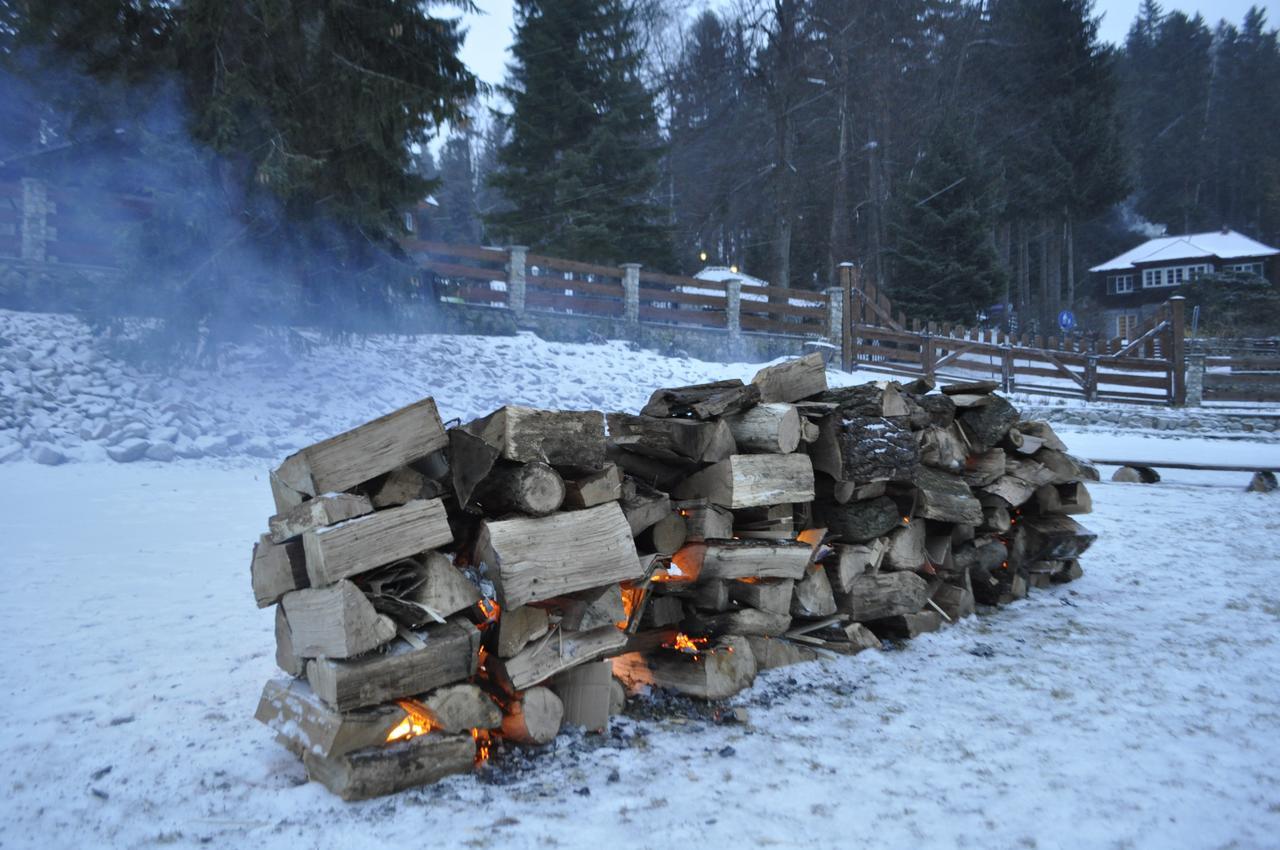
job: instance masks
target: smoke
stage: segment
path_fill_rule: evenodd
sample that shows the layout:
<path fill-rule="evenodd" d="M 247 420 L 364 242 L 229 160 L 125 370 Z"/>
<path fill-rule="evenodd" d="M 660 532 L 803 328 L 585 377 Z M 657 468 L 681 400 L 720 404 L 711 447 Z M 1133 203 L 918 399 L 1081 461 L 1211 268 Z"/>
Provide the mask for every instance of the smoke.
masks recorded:
<path fill-rule="evenodd" d="M 1117 207 L 1120 222 L 1127 230 L 1141 235 L 1149 239 L 1164 236 L 1167 232 L 1167 225 L 1151 222 L 1135 210 L 1133 199 L 1128 199 Z"/>

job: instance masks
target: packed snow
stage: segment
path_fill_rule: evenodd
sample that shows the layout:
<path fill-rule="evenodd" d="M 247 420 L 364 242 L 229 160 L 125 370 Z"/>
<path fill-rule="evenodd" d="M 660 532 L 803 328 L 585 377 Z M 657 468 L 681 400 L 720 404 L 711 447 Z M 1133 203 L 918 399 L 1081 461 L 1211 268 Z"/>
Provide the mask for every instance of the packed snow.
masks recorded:
<path fill-rule="evenodd" d="M 657 386 L 752 375 L 756 365 L 706 363 L 630 350 L 625 344 L 567 345 L 522 338 L 432 337 L 324 344 L 292 360 L 276 350 L 240 348 L 216 374 L 186 369 L 161 378 L 102 357 L 74 319 L 0 313 L 1 428 L 21 453 L 0 467 L 0 577 L 8 588 L 0 635 L 7 652 L 0 743 L 0 847 L 386 848 L 430 845 L 490 847 L 708 846 L 1079 848 L 1273 847 L 1280 830 L 1280 585 L 1280 494 L 1245 493 L 1246 473 L 1169 472 L 1160 485 L 1093 484 L 1095 513 L 1083 520 L 1100 538 L 1083 560 L 1085 578 L 887 651 L 769 671 L 732 703 L 747 708 L 747 724 L 718 723 L 695 711 L 663 719 L 639 702 L 603 736 L 568 732 L 546 751 L 385 799 L 348 805 L 306 779 L 302 768 L 252 717 L 263 683 L 274 674 L 272 612 L 255 608 L 248 578 L 249 551 L 272 509 L 265 471 L 290 449 L 431 394 L 447 417 L 471 418 L 509 401 L 548 406 L 637 409 Z M 1280 465 L 1280 444 L 1255 434 L 1244 440 L 1112 426 L 1059 431 L 1081 456 Z M 109 460 L 112 437 L 80 436 L 97 422 L 179 450 L 204 437 L 227 438 L 228 450 L 172 462 Z M 42 465 L 31 446 L 45 446 L 79 462 Z"/>

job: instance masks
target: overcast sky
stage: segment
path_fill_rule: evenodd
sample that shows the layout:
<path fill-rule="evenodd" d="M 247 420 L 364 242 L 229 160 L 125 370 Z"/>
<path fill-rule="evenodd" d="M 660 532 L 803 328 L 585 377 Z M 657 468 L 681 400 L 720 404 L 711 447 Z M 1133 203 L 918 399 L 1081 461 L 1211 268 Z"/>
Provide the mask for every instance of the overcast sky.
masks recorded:
<path fill-rule="evenodd" d="M 500 83 L 504 75 L 513 24 L 511 0 L 474 0 L 484 14 L 466 16 L 470 33 L 463 51 L 463 60 L 487 83 Z M 1141 0 L 1095 0 L 1095 14 L 1102 14 L 1101 35 L 1104 40 L 1121 43 L 1141 4 Z M 1169 2 L 1161 3 L 1166 10 L 1179 9 L 1191 14 L 1199 12 L 1213 25 L 1223 17 L 1238 24 L 1251 4 L 1250 0 L 1215 0 L 1211 2 Z M 1272 2 L 1256 3 L 1267 10 L 1271 27 L 1280 26 L 1280 17 L 1275 10 L 1280 4 Z M 712 2 L 711 6 L 728 5 Z"/>

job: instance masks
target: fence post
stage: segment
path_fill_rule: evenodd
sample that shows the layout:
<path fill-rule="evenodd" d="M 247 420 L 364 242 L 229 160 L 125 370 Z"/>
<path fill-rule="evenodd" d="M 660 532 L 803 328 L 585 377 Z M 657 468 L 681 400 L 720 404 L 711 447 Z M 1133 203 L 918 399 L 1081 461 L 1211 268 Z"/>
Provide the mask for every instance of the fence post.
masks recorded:
<path fill-rule="evenodd" d="M 921 363 L 924 376 L 928 379 L 933 380 L 935 376 L 935 357 L 934 340 L 931 332 L 932 326 L 930 323 L 928 330 L 921 334 L 922 339 L 921 346 Z"/>
<path fill-rule="evenodd" d="M 854 346 L 853 323 L 858 311 L 854 308 L 854 278 L 857 272 L 852 262 L 840 263 L 839 270 L 841 295 L 840 338 L 842 371 L 852 372 L 855 358 Z"/>
<path fill-rule="evenodd" d="M 1007 340 L 1006 335 L 1006 342 L 1001 346 L 1002 350 L 1001 369 L 1001 391 L 1007 393 L 1012 392 L 1014 384 L 1014 370 L 1013 347 Z"/>
<path fill-rule="evenodd" d="M 21 259 L 45 263 L 47 256 L 49 199 L 45 181 L 33 178 L 21 178 L 22 196 L 21 227 Z"/>
<path fill-rule="evenodd" d="M 843 287 L 826 287 L 824 291 L 828 299 L 827 328 L 827 339 L 834 345 L 842 345 L 843 341 L 842 329 L 843 313 Z"/>
<path fill-rule="evenodd" d="M 1186 406 L 1200 407 L 1203 402 L 1204 377 L 1206 366 L 1206 354 L 1198 351 L 1185 353 L 1186 366 L 1185 401 Z"/>
<path fill-rule="evenodd" d="M 638 263 L 624 263 L 620 265 L 623 270 L 622 282 L 624 291 L 624 317 L 628 326 L 634 328 L 639 322 L 639 271 L 642 265 Z"/>
<path fill-rule="evenodd" d="M 1175 406 L 1185 406 L 1187 399 L 1187 383 L 1185 353 L 1185 296 L 1174 296 L 1170 299 L 1171 317 L 1171 343 L 1169 355 L 1171 368 L 1171 403 Z"/>
<path fill-rule="evenodd" d="M 526 266 L 528 247 L 513 245 L 509 247 L 508 280 L 508 305 L 518 318 L 525 314 L 526 294 Z"/>
<path fill-rule="evenodd" d="M 740 309 L 742 280 L 738 279 L 730 279 L 725 281 L 726 287 L 726 319 L 729 336 L 736 352 L 736 345 L 741 336 Z"/>
<path fill-rule="evenodd" d="M 1084 388 L 1086 400 L 1092 402 L 1097 401 L 1098 397 L 1098 380 L 1097 376 L 1098 358 L 1096 355 L 1087 355 L 1085 361 L 1085 372 L 1084 374 L 1085 384 Z"/>

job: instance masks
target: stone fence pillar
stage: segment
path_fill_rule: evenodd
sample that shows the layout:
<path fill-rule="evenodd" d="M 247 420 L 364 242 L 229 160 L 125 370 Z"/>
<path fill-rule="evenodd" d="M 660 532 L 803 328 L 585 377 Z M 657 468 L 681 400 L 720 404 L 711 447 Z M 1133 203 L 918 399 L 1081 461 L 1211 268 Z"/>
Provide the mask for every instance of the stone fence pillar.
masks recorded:
<path fill-rule="evenodd" d="M 1185 355 L 1186 375 L 1185 389 L 1186 395 L 1185 406 L 1201 406 L 1203 402 L 1204 377 L 1206 368 L 1206 355 L 1202 352 L 1187 352 Z"/>
<path fill-rule="evenodd" d="M 47 244 L 50 238 L 48 221 L 49 207 L 47 187 L 43 180 L 32 178 L 22 178 L 21 182 L 23 201 L 21 216 L 21 255 L 24 260 L 44 263 L 47 259 Z"/>
<path fill-rule="evenodd" d="M 835 345 L 841 345 L 843 332 L 843 287 L 829 287 L 824 290 L 828 298 L 827 333 L 828 341 Z"/>
<path fill-rule="evenodd" d="M 518 318 L 525 314 L 526 294 L 526 269 L 528 246 L 509 246 L 508 281 L 508 306 Z"/>
<path fill-rule="evenodd" d="M 725 281 L 727 298 L 726 297 L 727 325 L 730 339 L 735 342 L 741 338 L 741 291 L 742 281 L 738 279 L 730 279 Z"/>
<path fill-rule="evenodd" d="M 625 321 L 629 328 L 633 328 L 639 324 L 639 291 L 640 287 L 639 274 L 641 263 L 624 263 L 620 265 L 623 270 L 622 282 L 624 293 L 624 315 Z"/>

